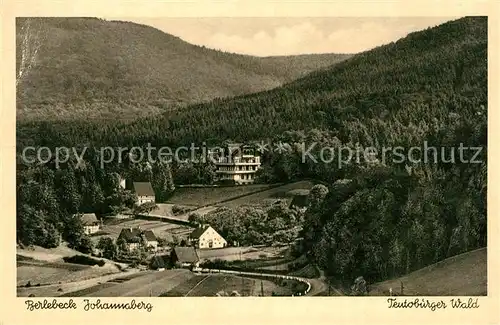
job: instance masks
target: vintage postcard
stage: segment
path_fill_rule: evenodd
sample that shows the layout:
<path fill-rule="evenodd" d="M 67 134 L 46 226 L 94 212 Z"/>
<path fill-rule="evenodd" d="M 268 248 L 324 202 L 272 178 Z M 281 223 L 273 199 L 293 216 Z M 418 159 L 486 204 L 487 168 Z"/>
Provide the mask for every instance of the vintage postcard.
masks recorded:
<path fill-rule="evenodd" d="M 498 19 L 492 15 L 499 4 L 491 1 L 421 5 L 399 2 L 386 12 L 387 4 L 227 2 L 215 3 L 116 2 L 92 6 L 78 2 L 38 2 L 32 6 L 21 1 L 5 5 L 3 42 L 2 173 L 2 201 L 4 208 L 4 294 L 9 303 L 0 316 L 1 324 L 98 322 L 241 323 L 423 323 L 494 323 L 500 321 L 496 306 L 498 302 L 498 222 L 495 218 L 494 156 L 495 109 L 498 99 L 498 38 Z"/>

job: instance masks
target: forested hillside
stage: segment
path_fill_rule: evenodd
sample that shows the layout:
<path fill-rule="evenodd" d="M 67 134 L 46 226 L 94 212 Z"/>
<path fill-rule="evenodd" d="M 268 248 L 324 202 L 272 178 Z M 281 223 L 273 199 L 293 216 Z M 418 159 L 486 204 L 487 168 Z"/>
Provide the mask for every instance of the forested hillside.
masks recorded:
<path fill-rule="evenodd" d="M 262 58 L 221 52 L 190 44 L 178 38 L 151 27 L 128 22 L 108 21 L 92 18 L 20 18 L 16 20 L 17 34 L 17 107 L 18 119 L 106 118 L 129 119 L 176 109 L 187 104 L 197 103 L 220 97 L 227 97 L 261 91 L 279 86 L 320 68 L 325 67 L 345 59 L 348 55 L 329 54 Z"/>
<path fill-rule="evenodd" d="M 364 143 L 368 140 L 377 141 L 396 139 L 402 144 L 409 135 L 403 131 L 418 127 L 429 128 L 435 116 L 440 122 L 452 112 L 460 113 L 467 107 L 479 107 L 486 104 L 487 83 L 485 70 L 487 66 L 487 26 L 485 18 L 466 18 L 444 24 L 436 28 L 412 34 L 398 41 L 361 54 L 328 69 L 306 77 L 286 86 L 261 93 L 242 96 L 225 100 L 215 100 L 205 104 L 194 105 L 184 110 L 166 114 L 162 117 L 145 118 L 131 123 L 77 121 L 70 123 L 20 123 L 18 130 L 19 139 L 28 138 L 34 139 L 38 129 L 43 129 L 43 135 L 39 140 L 61 145 L 88 142 L 107 145 L 140 144 L 146 139 L 154 145 L 180 145 L 204 141 L 217 143 L 228 138 L 239 141 L 271 137 L 287 131 L 314 128 L 331 130 L 344 142 L 348 142 L 349 138 Z M 403 137 L 395 137 L 385 125 L 399 129 Z"/>
<path fill-rule="evenodd" d="M 23 123 L 18 129 L 18 145 L 70 146 L 87 144 L 97 146 L 165 145 L 188 145 L 192 142 L 218 144 L 227 139 L 242 141 L 269 139 L 288 143 L 286 152 L 266 152 L 262 157 L 265 163 L 259 174 L 260 181 L 273 182 L 309 177 L 323 181 L 328 187 L 315 189 L 303 226 L 304 245 L 302 249 L 310 259 L 338 279 L 350 281 L 361 274 L 369 281 L 376 281 L 412 271 L 450 256 L 486 245 L 487 135 L 487 17 L 467 17 L 410 35 L 398 41 L 355 56 L 326 70 L 315 73 L 279 88 L 260 93 L 196 105 L 166 116 L 144 118 L 128 124 L 107 122 L 51 123 Z M 319 159 L 321 147 L 340 149 L 372 146 L 378 149 L 401 147 L 402 154 L 408 155 L 411 147 L 423 148 L 425 141 L 436 150 L 429 161 L 394 161 L 389 154 L 386 160 L 371 161 L 362 158 L 339 166 L 336 159 L 328 163 L 309 159 L 302 161 L 303 145 L 317 144 L 310 154 Z M 471 163 L 476 151 L 466 151 L 462 157 L 457 149 L 461 146 L 483 148 Z"/>

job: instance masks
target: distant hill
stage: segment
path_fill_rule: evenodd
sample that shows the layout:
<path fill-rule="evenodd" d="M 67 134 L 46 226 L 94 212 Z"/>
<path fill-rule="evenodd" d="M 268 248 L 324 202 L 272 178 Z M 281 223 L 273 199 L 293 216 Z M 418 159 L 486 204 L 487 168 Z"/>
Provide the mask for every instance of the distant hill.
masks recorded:
<path fill-rule="evenodd" d="M 93 18 L 20 18 L 16 20 L 17 34 L 17 73 L 18 77 L 17 108 L 18 118 L 50 119 L 55 118 L 88 117 L 132 118 L 172 110 L 180 106 L 207 101 L 216 98 L 228 97 L 256 92 L 273 88 L 303 76 L 310 72 L 346 59 L 349 55 L 331 54 L 272 57 L 263 58 L 227 53 L 193 45 L 154 28 L 129 22 L 109 21 Z"/>
<path fill-rule="evenodd" d="M 81 121 L 69 123 L 39 125 L 35 122 L 18 124 L 18 139 L 35 139 L 49 143 L 77 143 L 86 142 L 107 145 L 118 145 L 136 143 L 146 140 L 157 146 L 166 145 L 182 145 L 193 141 L 219 143 L 228 138 L 238 142 L 273 137 L 287 131 L 313 128 L 334 130 L 341 138 L 351 138 L 358 141 L 371 140 L 405 140 L 396 136 L 407 128 L 409 123 L 429 123 L 436 118 L 440 120 L 446 116 L 487 105 L 487 19 L 483 17 L 467 17 L 411 34 L 397 41 L 354 56 L 344 61 L 311 74 L 278 88 L 258 93 L 210 101 L 158 116 L 136 120 L 132 124 L 112 121 Z M 156 30 L 131 24 L 110 23 L 129 28 L 133 26 L 142 30 L 145 35 L 153 34 L 192 50 L 232 59 L 245 58 L 197 48 Z M 37 82 L 40 87 L 62 88 L 51 92 L 55 102 L 69 101 L 77 96 L 83 88 L 75 86 L 73 94 L 62 85 L 53 85 L 48 82 Z M 104 98 L 123 93 L 124 98 L 131 98 L 124 89 L 89 88 L 89 93 L 95 94 L 95 98 Z M 25 91 L 34 93 L 20 103 L 20 107 L 33 107 L 40 99 L 35 94 L 48 93 L 38 88 L 30 90 L 26 81 Z M 69 76 L 80 70 L 95 69 L 94 64 L 77 67 L 59 78 L 63 80 L 72 80 Z M 153 88 L 141 87 L 141 82 L 130 85 L 146 97 L 155 93 Z M 88 20 L 80 22 L 108 26 L 109 22 Z M 198 88 L 185 89 L 186 93 L 210 86 L 197 82 Z M 284 58 L 264 58 L 264 62 L 278 61 L 289 62 Z M 81 83 L 91 75 L 81 71 L 82 76 Z M 103 79 L 97 79 L 88 83 L 93 87 Z M 214 68 L 206 77 L 214 76 L 218 69 Z M 170 94 L 170 90 L 158 86 L 160 91 Z M 381 121 L 387 121 L 389 127 L 382 127 Z M 108 137 L 102 136 L 106 124 Z M 97 104 L 88 104 L 90 109 L 95 109 Z M 155 75 L 159 78 L 170 78 L 164 75 Z M 66 60 L 60 64 L 68 65 L 70 61 Z M 54 113 L 59 108 L 53 106 Z M 194 78 L 192 74 L 185 79 Z M 299 57 L 291 60 L 303 60 Z"/>
<path fill-rule="evenodd" d="M 392 288 L 394 295 L 400 295 L 401 281 L 403 284 L 403 295 L 418 296 L 418 295 L 429 296 L 452 296 L 456 295 L 463 296 L 487 295 L 487 248 L 482 248 L 476 250 L 448 258 L 437 263 L 421 269 L 399 278 L 378 283 L 373 284 L 370 289 L 370 295 L 389 295 L 389 289 Z"/>
<path fill-rule="evenodd" d="M 404 124 L 410 122 L 409 110 L 426 105 L 433 109 L 424 110 L 430 119 L 446 111 L 460 113 L 460 105 L 486 105 L 487 98 L 487 20 L 480 17 L 471 17 L 449 22 L 433 28 L 411 34 L 397 41 L 354 56 L 349 59 L 306 76 L 283 86 L 268 91 L 195 105 L 181 111 L 174 116 L 170 114 L 134 122 L 134 129 L 138 130 L 137 134 L 130 133 L 130 126 L 125 126 L 129 142 L 142 136 L 145 130 L 152 142 L 161 141 L 167 137 L 172 141 L 206 141 L 212 139 L 220 141 L 229 138 L 239 141 L 272 137 L 285 131 L 312 128 L 325 128 L 337 130 L 340 136 L 348 136 L 364 130 L 353 127 L 353 123 L 372 122 L 376 119 L 386 120 L 397 118 Z"/>

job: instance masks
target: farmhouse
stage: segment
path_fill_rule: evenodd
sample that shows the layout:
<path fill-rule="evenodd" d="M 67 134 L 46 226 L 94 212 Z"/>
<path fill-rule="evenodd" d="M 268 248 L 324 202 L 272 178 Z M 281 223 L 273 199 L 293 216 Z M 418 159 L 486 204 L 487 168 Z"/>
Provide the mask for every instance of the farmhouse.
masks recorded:
<path fill-rule="evenodd" d="M 255 155 L 254 149 L 252 147 L 239 144 L 229 144 L 224 153 L 218 153 L 217 159 L 215 157 L 216 173 L 216 181 L 223 183 L 229 183 L 237 185 L 254 183 L 255 175 L 261 164 L 260 160 L 260 156 Z"/>
<path fill-rule="evenodd" d="M 172 264 L 177 265 L 181 267 L 193 267 L 191 266 L 198 267 L 199 265 L 199 258 L 197 253 L 194 247 L 174 247 L 171 253 L 171 260 Z"/>
<path fill-rule="evenodd" d="M 191 244 L 197 248 L 201 249 L 214 248 L 222 248 L 227 246 L 227 241 L 214 229 L 208 225 L 204 225 L 206 226 L 201 226 L 194 230 L 189 236 L 189 240 Z"/>
<path fill-rule="evenodd" d="M 158 247 L 158 240 L 153 231 L 151 230 L 147 230 L 143 232 L 143 234 L 145 239 L 144 243 L 145 241 L 146 248 L 156 251 Z"/>
<path fill-rule="evenodd" d="M 90 235 L 95 233 L 99 231 L 100 227 L 100 223 L 94 213 L 86 213 L 80 215 L 80 219 L 83 227 L 84 232 L 86 235 Z"/>
<path fill-rule="evenodd" d="M 144 230 L 144 231 L 139 228 L 123 228 L 120 233 L 118 240 L 123 239 L 127 245 L 127 250 L 132 251 L 141 247 L 148 249 L 156 250 L 158 246 L 158 242 L 157 238 L 152 230 Z"/>
<path fill-rule="evenodd" d="M 137 195 L 137 202 L 139 205 L 143 204 L 147 202 L 155 202 L 155 194 L 150 182 L 134 182 L 133 184 L 134 190 Z"/>

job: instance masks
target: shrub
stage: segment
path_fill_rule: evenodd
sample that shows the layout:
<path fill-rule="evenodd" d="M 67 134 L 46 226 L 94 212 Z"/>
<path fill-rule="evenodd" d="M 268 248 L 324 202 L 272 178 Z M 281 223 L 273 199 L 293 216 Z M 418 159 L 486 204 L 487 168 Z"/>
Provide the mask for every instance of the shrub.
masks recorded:
<path fill-rule="evenodd" d="M 86 235 L 81 238 L 80 244 L 76 249 L 81 252 L 87 254 L 92 252 L 93 248 L 93 243 L 91 239 L 87 236 Z"/>
<path fill-rule="evenodd" d="M 104 260 L 96 259 L 83 255 L 73 255 L 75 256 L 68 257 L 64 257 L 63 260 L 67 263 L 73 263 L 77 264 L 90 265 L 92 266 L 98 264 L 96 265 L 102 266 L 106 263 L 105 262 Z"/>
<path fill-rule="evenodd" d="M 175 216 L 176 215 L 184 214 L 192 210 L 192 208 L 184 206 L 177 205 L 173 205 L 175 206 L 172 206 L 172 212 Z"/>

